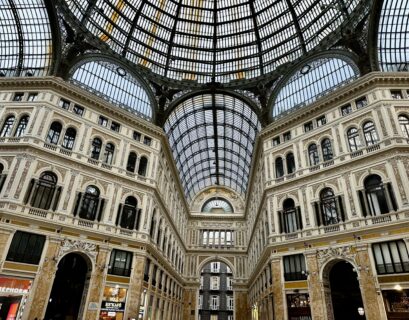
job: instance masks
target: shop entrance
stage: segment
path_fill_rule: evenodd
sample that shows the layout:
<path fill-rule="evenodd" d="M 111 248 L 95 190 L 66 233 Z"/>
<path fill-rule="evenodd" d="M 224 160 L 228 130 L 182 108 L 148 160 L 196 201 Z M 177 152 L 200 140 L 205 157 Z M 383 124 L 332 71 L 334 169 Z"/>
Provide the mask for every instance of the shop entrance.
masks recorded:
<path fill-rule="evenodd" d="M 90 269 L 90 263 L 87 263 L 83 256 L 77 253 L 70 253 L 63 257 L 59 263 L 58 268 L 50 296 L 44 320 L 76 320 L 82 318 L 79 316 L 82 299 L 85 301 L 84 294 L 84 289 L 87 276 Z"/>
<path fill-rule="evenodd" d="M 338 261 L 332 268 L 329 273 L 329 279 L 331 291 L 331 296 L 334 318 L 336 320 L 362 320 L 366 319 L 364 315 L 359 314 L 358 308 L 363 308 L 363 303 L 359 286 L 359 282 L 357 278 L 357 274 L 350 263 L 346 261 Z"/>

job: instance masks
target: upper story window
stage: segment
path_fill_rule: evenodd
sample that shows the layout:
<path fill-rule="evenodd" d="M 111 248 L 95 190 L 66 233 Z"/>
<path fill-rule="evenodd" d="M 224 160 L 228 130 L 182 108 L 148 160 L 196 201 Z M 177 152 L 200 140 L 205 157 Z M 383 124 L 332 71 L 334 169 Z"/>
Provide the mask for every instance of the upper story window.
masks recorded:
<path fill-rule="evenodd" d="M 324 138 L 321 143 L 321 147 L 323 159 L 323 161 L 328 161 L 333 159 L 333 153 L 332 149 L 331 140 L 328 138 Z"/>
<path fill-rule="evenodd" d="M 126 199 L 124 204 L 119 207 L 118 213 L 116 221 L 116 225 L 118 225 L 122 228 L 133 230 L 139 230 L 140 211 L 137 207 L 137 201 L 135 197 L 129 195 Z"/>
<path fill-rule="evenodd" d="M 79 105 L 75 104 L 73 108 L 73 113 L 81 117 L 83 116 L 85 110 L 84 107 L 83 107 Z"/>
<path fill-rule="evenodd" d="M 1 162 L 0 165 L 0 192 L 1 192 L 5 182 L 7 175 L 8 174 L 4 173 L 4 166 Z"/>
<path fill-rule="evenodd" d="M 48 172 L 43 173 L 37 181 L 32 180 L 27 191 L 25 203 L 29 202 L 32 207 L 48 210 L 51 208 L 55 211 L 61 192 L 61 188 L 57 188 L 57 177 L 54 173 L 46 171 Z"/>
<path fill-rule="evenodd" d="M 330 188 L 324 188 L 320 193 L 320 209 L 317 213 L 317 219 L 319 225 L 325 225 L 325 226 L 333 224 L 337 224 L 344 220 L 344 215 L 342 203 L 340 197 L 338 198 L 335 196 L 334 191 Z"/>
<path fill-rule="evenodd" d="M 322 116 L 316 119 L 317 124 L 317 128 L 318 127 L 322 126 L 326 124 L 326 118 L 325 116 L 326 115 Z"/>
<path fill-rule="evenodd" d="M 392 241 L 373 244 L 372 247 L 373 252 L 377 271 L 378 274 L 391 274 L 398 273 L 409 272 L 409 259 L 408 250 L 403 240 L 398 240 L 396 241 Z"/>
<path fill-rule="evenodd" d="M 366 97 L 362 97 L 356 100 L 355 99 L 355 103 L 357 108 L 358 109 L 362 108 L 368 105 L 368 102 Z"/>
<path fill-rule="evenodd" d="M 74 211 L 74 215 L 78 215 L 80 218 L 93 221 L 96 220 L 100 221 L 103 209 L 104 204 L 104 200 L 100 198 L 100 191 L 96 186 L 90 185 L 86 189 L 84 194 L 79 193 L 78 195 L 76 207 Z"/>
<path fill-rule="evenodd" d="M 392 90 L 390 91 L 392 99 L 400 100 L 403 99 L 402 92 L 401 90 Z"/>
<path fill-rule="evenodd" d="M 344 116 L 348 115 L 348 114 L 352 113 L 352 108 L 351 104 L 348 104 L 341 107 L 341 115 Z"/>
<path fill-rule="evenodd" d="M 291 131 L 289 131 L 284 133 L 283 134 L 283 140 L 284 142 L 292 140 L 291 139 Z"/>
<path fill-rule="evenodd" d="M 61 146 L 66 149 L 71 150 L 73 149 L 74 144 L 76 136 L 76 130 L 73 128 L 71 127 L 67 129 L 64 136 L 63 141 Z"/>
<path fill-rule="evenodd" d="M 278 135 L 277 137 L 273 138 L 272 143 L 273 146 L 276 146 L 280 144 L 280 138 Z"/>
<path fill-rule="evenodd" d="M 64 109 L 67 110 L 71 107 L 70 106 L 71 102 L 67 100 L 62 98 L 62 99 L 59 100 L 59 106 Z"/>
<path fill-rule="evenodd" d="M 51 124 L 51 125 L 46 138 L 46 142 L 52 144 L 58 144 L 59 139 L 61 134 L 62 126 L 59 122 L 56 121 Z"/>
<path fill-rule="evenodd" d="M 128 277 L 130 276 L 132 267 L 132 256 L 133 256 L 132 252 L 129 252 L 116 249 L 112 249 L 108 270 L 109 275 L 110 274 Z"/>
<path fill-rule="evenodd" d="M 405 115 L 399 115 L 398 120 L 399 120 L 399 124 L 403 134 L 406 138 L 409 138 L 409 118 Z"/>
<path fill-rule="evenodd" d="M 277 157 L 275 161 L 275 172 L 276 178 L 280 178 L 280 177 L 284 176 L 284 168 L 283 159 L 281 157 Z"/>
<path fill-rule="evenodd" d="M 287 174 L 291 174 L 295 172 L 296 169 L 295 162 L 294 154 L 291 152 L 287 154 L 286 158 Z"/>
<path fill-rule="evenodd" d="M 28 95 L 27 101 L 32 102 L 32 101 L 36 101 L 38 97 L 38 93 L 36 93 L 30 92 Z"/>
<path fill-rule="evenodd" d="M 126 169 L 128 171 L 134 173 L 136 168 L 137 155 L 134 151 L 130 152 L 128 157 Z"/>
<path fill-rule="evenodd" d="M 304 132 L 308 132 L 313 130 L 314 126 L 313 127 L 313 123 L 314 122 L 310 121 L 304 124 Z"/>
<path fill-rule="evenodd" d="M 220 271 L 220 262 L 211 262 L 210 267 L 210 272 L 213 273 L 219 273 Z"/>
<path fill-rule="evenodd" d="M 13 101 L 19 102 L 23 100 L 24 94 L 25 93 L 18 92 L 20 93 L 15 93 L 13 97 Z"/>
<path fill-rule="evenodd" d="M 8 116 L 5 121 L 2 128 L 0 135 L 2 137 L 7 137 L 11 135 L 15 120 L 15 116 Z"/>
<path fill-rule="evenodd" d="M 146 176 L 147 172 L 148 160 L 145 156 L 142 156 L 140 159 L 138 171 L 138 175 L 142 176 Z"/>
<path fill-rule="evenodd" d="M 366 145 L 369 146 L 376 144 L 380 141 L 379 140 L 373 121 L 369 121 L 363 124 L 363 131 L 365 139 Z"/>
<path fill-rule="evenodd" d="M 14 235 L 7 255 L 6 260 L 16 262 L 31 264 L 39 264 L 41 257 L 45 241 L 45 236 L 20 231 L 16 231 Z"/>
<path fill-rule="evenodd" d="M 306 275 L 306 270 L 305 259 L 303 254 L 298 254 L 296 255 L 286 256 L 283 258 L 284 266 L 284 275 L 285 281 L 291 281 L 304 280 L 307 278 Z"/>
<path fill-rule="evenodd" d="M 301 216 L 299 211 L 299 207 L 296 207 L 293 199 L 289 198 L 283 201 L 283 210 L 278 213 L 279 215 L 280 228 L 282 233 L 293 233 L 297 231 L 302 229 L 302 225 Z"/>
<path fill-rule="evenodd" d="M 112 121 L 111 124 L 111 130 L 116 131 L 114 132 L 119 132 L 120 130 L 120 124 L 116 122 Z"/>
<path fill-rule="evenodd" d="M 213 197 L 209 199 L 202 205 L 201 212 L 210 213 L 233 213 L 234 211 L 232 206 L 226 199 L 215 197 Z"/>
<path fill-rule="evenodd" d="M 354 152 L 361 148 L 361 142 L 358 129 L 354 127 L 351 127 L 347 132 L 347 136 L 349 147 L 351 152 Z"/>
<path fill-rule="evenodd" d="M 22 117 L 21 117 L 15 132 L 14 135 L 15 137 L 19 137 L 23 136 L 26 130 L 28 124 L 29 118 L 29 116 L 24 116 Z"/>
<path fill-rule="evenodd" d="M 151 146 L 152 142 L 152 139 L 150 137 L 144 136 L 144 140 L 143 143 L 148 146 Z"/>
<path fill-rule="evenodd" d="M 106 117 L 100 116 L 99 115 L 98 124 L 105 127 L 108 127 L 108 119 Z"/>
<path fill-rule="evenodd" d="M 308 153 L 310 166 L 313 166 L 319 164 L 319 157 L 317 145 L 313 143 L 308 148 Z"/>
<path fill-rule="evenodd" d="M 213 290 L 219 290 L 220 284 L 220 280 L 219 276 L 214 276 L 210 277 L 210 289 Z"/>
<path fill-rule="evenodd" d="M 97 138 L 94 138 L 92 142 L 91 149 L 91 158 L 97 160 L 99 160 L 101 150 L 102 146 L 102 142 L 101 139 Z"/>
<path fill-rule="evenodd" d="M 107 143 L 105 147 L 105 150 L 103 158 L 103 162 L 109 165 L 111 165 L 113 160 L 114 155 L 115 147 L 112 143 Z"/>

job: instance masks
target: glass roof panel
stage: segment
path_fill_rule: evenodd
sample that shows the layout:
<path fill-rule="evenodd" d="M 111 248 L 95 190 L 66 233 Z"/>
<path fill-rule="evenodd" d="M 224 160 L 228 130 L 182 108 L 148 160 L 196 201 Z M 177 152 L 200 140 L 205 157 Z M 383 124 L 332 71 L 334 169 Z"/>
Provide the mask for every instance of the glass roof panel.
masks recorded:
<path fill-rule="evenodd" d="M 92 92 L 108 101 L 136 114 L 141 117 L 148 120 L 152 120 L 152 111 L 151 102 L 145 90 L 138 81 L 138 80 L 121 67 L 111 62 L 99 60 L 84 63 L 72 71 L 70 81 L 91 92 Z"/>
<path fill-rule="evenodd" d="M 239 193 L 243 195 L 246 189 L 252 153 L 256 135 L 261 128 L 256 115 L 243 101 L 233 97 L 220 94 L 204 94 L 187 99 L 174 109 L 167 120 L 164 127 L 169 139 L 173 154 L 187 198 L 190 199 L 203 188 L 213 185 L 224 185 L 230 187 Z"/>
<path fill-rule="evenodd" d="M 378 29 L 378 52 L 379 66 L 382 71 L 409 71 L 409 1 L 389 0 L 384 0 Z"/>
<path fill-rule="evenodd" d="M 45 5 L 43 0 L 35 0 L 31 1 L 23 0 L 10 0 L 8 1 L 0 1 L 0 76 L 44 76 L 48 74 L 52 59 L 53 50 L 50 23 Z"/>
<path fill-rule="evenodd" d="M 101 41 L 109 45 L 112 50 L 135 63 L 151 69 L 155 73 L 174 79 L 194 80 L 203 83 L 212 81 L 221 82 L 253 78 L 275 69 L 279 66 L 298 58 L 308 51 L 313 49 L 328 35 L 340 26 L 358 6 L 360 0 L 327 1 L 311 0 L 140 0 L 63 0 L 81 25 Z"/>
<path fill-rule="evenodd" d="M 292 109 L 304 106 L 331 92 L 334 89 L 348 83 L 359 76 L 357 67 L 344 60 L 337 58 L 322 58 L 307 63 L 294 73 L 280 90 L 272 108 L 272 114 L 274 118 Z"/>

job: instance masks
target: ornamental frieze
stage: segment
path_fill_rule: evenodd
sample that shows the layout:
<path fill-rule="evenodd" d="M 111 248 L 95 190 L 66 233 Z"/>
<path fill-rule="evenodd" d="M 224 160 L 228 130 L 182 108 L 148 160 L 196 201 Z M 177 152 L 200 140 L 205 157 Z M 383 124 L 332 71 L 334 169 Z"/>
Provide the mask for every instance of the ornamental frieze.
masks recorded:
<path fill-rule="evenodd" d="M 58 256 L 59 259 L 68 253 L 78 251 L 85 253 L 95 261 L 97 254 L 97 246 L 94 244 L 78 240 L 74 240 L 64 239 L 61 244 Z"/>
<path fill-rule="evenodd" d="M 341 247 L 335 247 L 337 248 L 331 247 L 325 249 L 319 250 L 318 250 L 316 254 L 318 262 L 320 266 L 324 265 L 327 261 L 333 258 L 348 259 L 354 259 L 356 254 L 355 249 L 351 246 L 345 246 Z"/>

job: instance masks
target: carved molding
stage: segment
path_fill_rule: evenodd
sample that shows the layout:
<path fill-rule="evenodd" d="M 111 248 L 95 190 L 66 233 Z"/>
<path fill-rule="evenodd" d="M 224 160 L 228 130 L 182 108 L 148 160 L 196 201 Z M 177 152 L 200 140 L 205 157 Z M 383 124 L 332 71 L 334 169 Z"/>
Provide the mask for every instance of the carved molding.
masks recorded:
<path fill-rule="evenodd" d="M 58 260 L 59 259 L 66 254 L 71 252 L 75 252 L 77 251 L 85 253 L 88 256 L 95 262 L 96 261 L 97 251 L 97 246 L 94 244 L 83 241 L 66 239 L 62 241 L 59 252 L 58 256 Z"/>
<path fill-rule="evenodd" d="M 320 266 L 320 267 L 326 263 L 328 261 L 334 258 L 337 258 L 349 260 L 354 260 L 356 255 L 356 253 L 353 247 L 351 246 L 345 246 L 341 247 L 335 247 L 337 248 L 332 247 L 320 250 L 318 250 L 316 254 L 318 262 Z"/>

